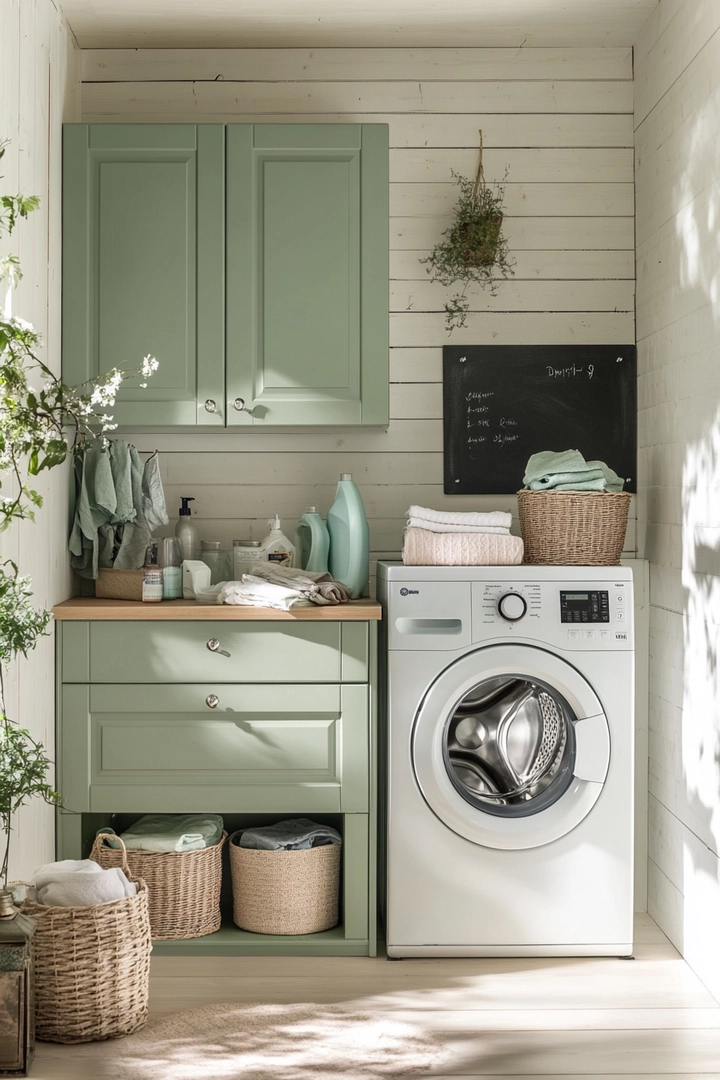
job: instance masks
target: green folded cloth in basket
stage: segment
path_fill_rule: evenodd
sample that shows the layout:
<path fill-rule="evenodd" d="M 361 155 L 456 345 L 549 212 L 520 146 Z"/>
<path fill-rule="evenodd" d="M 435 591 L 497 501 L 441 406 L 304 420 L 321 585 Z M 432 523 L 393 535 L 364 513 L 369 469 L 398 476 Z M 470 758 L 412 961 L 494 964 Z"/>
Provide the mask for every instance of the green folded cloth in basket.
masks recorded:
<path fill-rule="evenodd" d="M 527 464 L 523 482 L 529 490 L 617 492 L 622 491 L 624 482 L 605 462 L 595 460 L 587 461 L 578 450 L 567 450 L 562 452 L 544 451 L 531 456 Z"/>
<path fill-rule="evenodd" d="M 223 819 L 218 815 L 174 815 L 152 814 L 143 816 L 133 825 L 120 835 L 127 849 L 154 852 L 185 852 L 203 849 L 217 844 L 221 840 L 223 829 Z M 119 844 L 110 838 L 105 841 L 108 846 L 119 848 Z M 103 829 L 99 832 L 108 832 L 113 830 Z"/>

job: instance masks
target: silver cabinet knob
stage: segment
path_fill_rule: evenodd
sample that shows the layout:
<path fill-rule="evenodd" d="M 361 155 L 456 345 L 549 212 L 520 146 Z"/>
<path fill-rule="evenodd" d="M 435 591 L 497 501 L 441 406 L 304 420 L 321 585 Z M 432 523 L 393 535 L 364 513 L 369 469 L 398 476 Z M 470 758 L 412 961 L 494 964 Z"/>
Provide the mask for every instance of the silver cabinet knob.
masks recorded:
<path fill-rule="evenodd" d="M 245 411 L 245 400 L 238 396 L 233 402 L 233 406 L 236 411 Z"/>
<path fill-rule="evenodd" d="M 208 413 L 212 413 L 216 412 L 217 406 L 215 400 L 211 399 L 207 399 L 204 404 L 204 408 Z"/>
<path fill-rule="evenodd" d="M 219 705 L 219 697 L 214 694 L 209 694 L 206 699 L 206 703 L 209 708 L 214 709 Z"/>
<path fill-rule="evenodd" d="M 218 639 L 212 638 L 208 641 L 206 646 L 209 651 L 213 652 L 217 652 L 220 647 L 220 643 Z"/>

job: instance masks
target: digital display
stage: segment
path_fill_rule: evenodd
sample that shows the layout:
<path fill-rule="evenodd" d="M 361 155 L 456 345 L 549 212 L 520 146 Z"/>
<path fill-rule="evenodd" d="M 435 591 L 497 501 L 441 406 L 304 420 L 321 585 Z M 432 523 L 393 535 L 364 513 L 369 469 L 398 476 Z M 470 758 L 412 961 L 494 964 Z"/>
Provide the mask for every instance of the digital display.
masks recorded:
<path fill-rule="evenodd" d="M 609 613 L 609 593 L 603 589 L 602 590 L 583 592 L 585 593 L 560 591 L 561 623 L 606 623 L 610 622 Z"/>

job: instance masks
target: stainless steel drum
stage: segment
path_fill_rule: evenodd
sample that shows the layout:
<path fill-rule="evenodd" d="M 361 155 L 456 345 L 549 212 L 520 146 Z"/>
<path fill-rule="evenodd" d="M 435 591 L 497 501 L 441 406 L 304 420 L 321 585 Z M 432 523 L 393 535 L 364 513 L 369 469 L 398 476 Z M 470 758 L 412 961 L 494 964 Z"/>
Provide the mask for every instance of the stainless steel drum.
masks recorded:
<path fill-rule="evenodd" d="M 443 752 L 450 779 L 462 797 L 487 813 L 509 817 L 528 816 L 546 808 L 564 794 L 572 780 L 575 753 L 574 716 L 567 702 L 552 688 L 528 677 L 508 676 L 485 680 L 471 689 L 456 705 L 445 727 Z"/>

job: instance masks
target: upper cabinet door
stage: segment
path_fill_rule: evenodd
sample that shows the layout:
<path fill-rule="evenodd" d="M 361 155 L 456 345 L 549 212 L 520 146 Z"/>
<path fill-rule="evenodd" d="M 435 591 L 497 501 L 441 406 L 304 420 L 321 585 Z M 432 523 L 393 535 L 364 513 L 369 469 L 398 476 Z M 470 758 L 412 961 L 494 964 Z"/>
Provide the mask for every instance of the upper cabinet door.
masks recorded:
<path fill-rule="evenodd" d="M 143 390 L 136 379 L 123 387 L 113 413 L 120 425 L 224 425 L 225 399 L 224 370 L 224 182 L 225 130 L 223 125 L 77 125 L 64 128 L 63 315 L 63 378 L 75 385 L 115 367 L 137 368 L 145 354 L 155 355 L 160 367 Z"/>
<path fill-rule="evenodd" d="M 227 368 L 227 425 L 382 425 L 388 423 L 388 129 L 386 125 L 308 125 L 263 124 L 227 126 Z"/>

